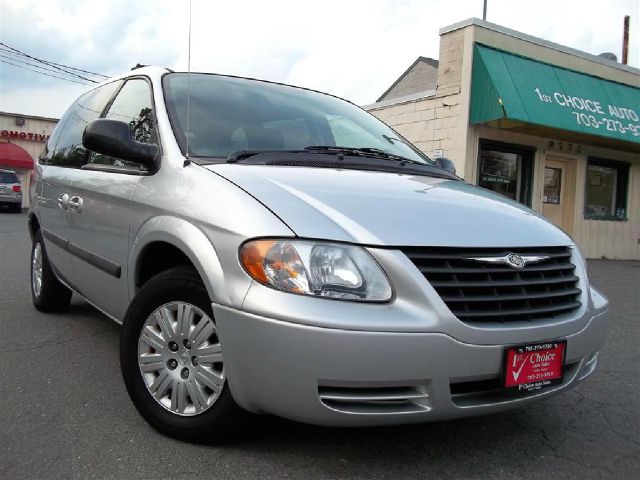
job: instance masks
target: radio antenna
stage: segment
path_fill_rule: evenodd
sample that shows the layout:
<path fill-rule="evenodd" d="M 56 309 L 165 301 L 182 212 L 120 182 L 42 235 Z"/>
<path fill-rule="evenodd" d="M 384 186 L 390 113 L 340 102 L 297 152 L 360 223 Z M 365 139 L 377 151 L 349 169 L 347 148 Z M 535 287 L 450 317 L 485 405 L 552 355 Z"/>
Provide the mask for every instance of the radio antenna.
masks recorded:
<path fill-rule="evenodd" d="M 189 142 L 191 134 L 190 129 L 190 84 L 191 62 L 191 41 L 192 19 L 192 0 L 189 0 L 189 17 L 188 40 L 188 55 L 187 78 L 187 108 L 186 131 L 186 152 L 184 165 L 185 167 L 190 164 L 189 155 L 190 157 L 190 150 Z"/>

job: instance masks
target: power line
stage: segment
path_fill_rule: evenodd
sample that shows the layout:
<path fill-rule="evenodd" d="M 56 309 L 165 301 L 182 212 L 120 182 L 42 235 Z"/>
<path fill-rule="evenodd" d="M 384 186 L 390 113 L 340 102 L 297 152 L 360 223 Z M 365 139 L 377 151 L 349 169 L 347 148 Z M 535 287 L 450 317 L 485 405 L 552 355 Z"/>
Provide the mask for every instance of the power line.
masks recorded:
<path fill-rule="evenodd" d="M 107 79 L 110 78 L 108 75 L 101 74 L 73 67 L 68 66 L 54 62 L 50 61 L 46 62 L 49 64 L 67 68 L 73 70 L 89 74 Z"/>
<path fill-rule="evenodd" d="M 12 53 L 0 48 L 0 57 L 16 62 L 22 65 L 25 65 L 54 73 L 58 73 L 58 70 L 35 64 L 27 62 L 20 57 L 17 58 L 5 55 L 5 53 L 11 54 Z"/>
<path fill-rule="evenodd" d="M 4 43 L 0 42 L 0 44 L 3 48 L 4 51 L 10 50 L 12 54 L 17 55 L 28 58 L 34 61 L 48 65 L 69 75 L 77 77 L 81 79 L 86 80 L 93 82 L 97 82 L 94 80 L 65 69 L 76 70 L 75 68 L 41 59 L 28 54 L 20 50 L 10 46 Z M 86 71 L 86 73 L 96 76 L 107 78 L 107 77 L 100 74 L 95 73 Z"/>
<path fill-rule="evenodd" d="M 43 75 L 79 84 L 86 86 L 91 86 L 91 84 L 63 77 L 50 74 L 37 70 L 26 67 L 22 65 L 17 64 L 4 60 L 0 59 L 0 62 L 11 65 L 16 67 L 25 69 Z"/>
<path fill-rule="evenodd" d="M 29 55 L 22 52 L 6 45 L 0 42 L 0 45 L 4 46 L 15 52 L 9 52 L 5 49 L 1 50 L 9 53 L 13 53 L 18 56 L 30 59 L 36 62 L 41 63 L 45 65 L 49 65 L 57 71 L 59 71 L 67 75 L 71 76 L 90 82 L 94 83 L 98 83 L 96 80 L 74 73 L 57 66 L 53 65 L 46 61 Z"/>
<path fill-rule="evenodd" d="M 14 57 L 13 60 L 24 62 L 32 62 L 41 63 L 50 67 L 53 67 L 53 62 L 42 60 L 29 58 L 27 55 L 20 52 L 17 52 L 0 44 L 0 53 Z M 102 77 L 102 75 L 98 74 L 90 74 L 93 75 Z M 73 67 L 68 67 L 69 69 L 73 69 Z M 54 70 L 59 71 L 59 68 Z M 102 78 L 99 79 L 102 80 Z"/>
<path fill-rule="evenodd" d="M 29 68 L 22 65 L 17 64 L 4 60 L 0 59 L 0 62 L 20 68 L 31 71 L 35 73 L 39 73 L 39 74 L 55 78 L 68 81 L 86 86 L 92 86 L 92 84 L 68 78 L 50 74 Z"/>
<path fill-rule="evenodd" d="M 1 45 L 7 49 L 11 50 L 22 56 L 26 57 L 40 63 L 51 66 L 55 69 L 67 74 L 81 79 L 87 81 L 94 83 L 100 83 L 97 81 L 92 79 L 74 72 L 65 69 L 67 68 L 71 69 L 74 67 L 68 67 L 68 66 L 47 61 L 30 55 L 25 53 L 2 42 L 0 42 L 0 46 Z M 102 77 L 107 78 L 106 76 L 92 72 L 87 71 L 85 72 L 93 75 Z"/>

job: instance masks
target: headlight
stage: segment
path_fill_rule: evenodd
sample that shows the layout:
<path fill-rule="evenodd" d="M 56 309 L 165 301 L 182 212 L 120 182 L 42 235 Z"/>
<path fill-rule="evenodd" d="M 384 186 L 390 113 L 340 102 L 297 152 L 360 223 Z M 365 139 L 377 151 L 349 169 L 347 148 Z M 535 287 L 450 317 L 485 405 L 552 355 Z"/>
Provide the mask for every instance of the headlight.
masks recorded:
<path fill-rule="evenodd" d="M 392 295 L 391 287 L 384 272 L 368 252 L 361 247 L 321 242 L 290 240 L 255 240 L 243 244 L 240 249 L 240 260 L 243 267 L 252 278 L 265 285 L 287 292 L 329 298 L 362 301 L 381 302 L 390 300 Z"/>

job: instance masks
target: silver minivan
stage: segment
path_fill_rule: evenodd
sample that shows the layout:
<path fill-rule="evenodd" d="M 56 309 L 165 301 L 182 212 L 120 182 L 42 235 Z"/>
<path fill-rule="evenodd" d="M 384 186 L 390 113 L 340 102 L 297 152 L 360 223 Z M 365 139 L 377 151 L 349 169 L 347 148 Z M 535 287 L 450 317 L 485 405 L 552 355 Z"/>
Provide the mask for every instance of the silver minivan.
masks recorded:
<path fill-rule="evenodd" d="M 120 364 L 128 392 L 139 413 L 157 430 L 181 439 L 204 442 L 224 437 L 247 418 L 246 412 L 267 413 L 318 425 L 361 426 L 424 422 L 499 412 L 545 399 L 575 386 L 594 371 L 607 330 L 607 299 L 589 283 L 584 259 L 570 237 L 526 206 L 460 180 L 449 161 L 433 162 L 391 128 L 348 101 L 316 91 L 252 79 L 210 74 L 181 73 L 149 66 L 109 80 L 79 97 L 63 116 L 38 160 L 28 219 L 32 241 L 31 287 L 34 306 L 45 313 L 67 308 L 73 291 L 121 325 Z"/>

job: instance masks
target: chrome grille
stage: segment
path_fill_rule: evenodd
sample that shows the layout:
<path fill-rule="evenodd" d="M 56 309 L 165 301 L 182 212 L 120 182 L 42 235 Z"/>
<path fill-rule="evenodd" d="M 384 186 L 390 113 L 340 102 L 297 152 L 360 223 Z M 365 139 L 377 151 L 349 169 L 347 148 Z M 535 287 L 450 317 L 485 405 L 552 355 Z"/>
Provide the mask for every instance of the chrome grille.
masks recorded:
<path fill-rule="evenodd" d="M 435 289 L 455 316 L 468 323 L 528 321 L 551 318 L 574 311 L 582 305 L 579 300 L 581 291 L 578 287 L 578 278 L 575 274 L 575 267 L 571 262 L 571 250 L 567 247 L 539 247 L 506 249 L 498 248 L 471 249 L 435 247 L 411 247 L 402 249 Z M 505 264 L 491 264 L 468 259 L 472 257 L 490 257 L 505 256 L 510 253 L 516 253 L 523 256 L 546 256 L 550 258 L 517 269 Z"/>

